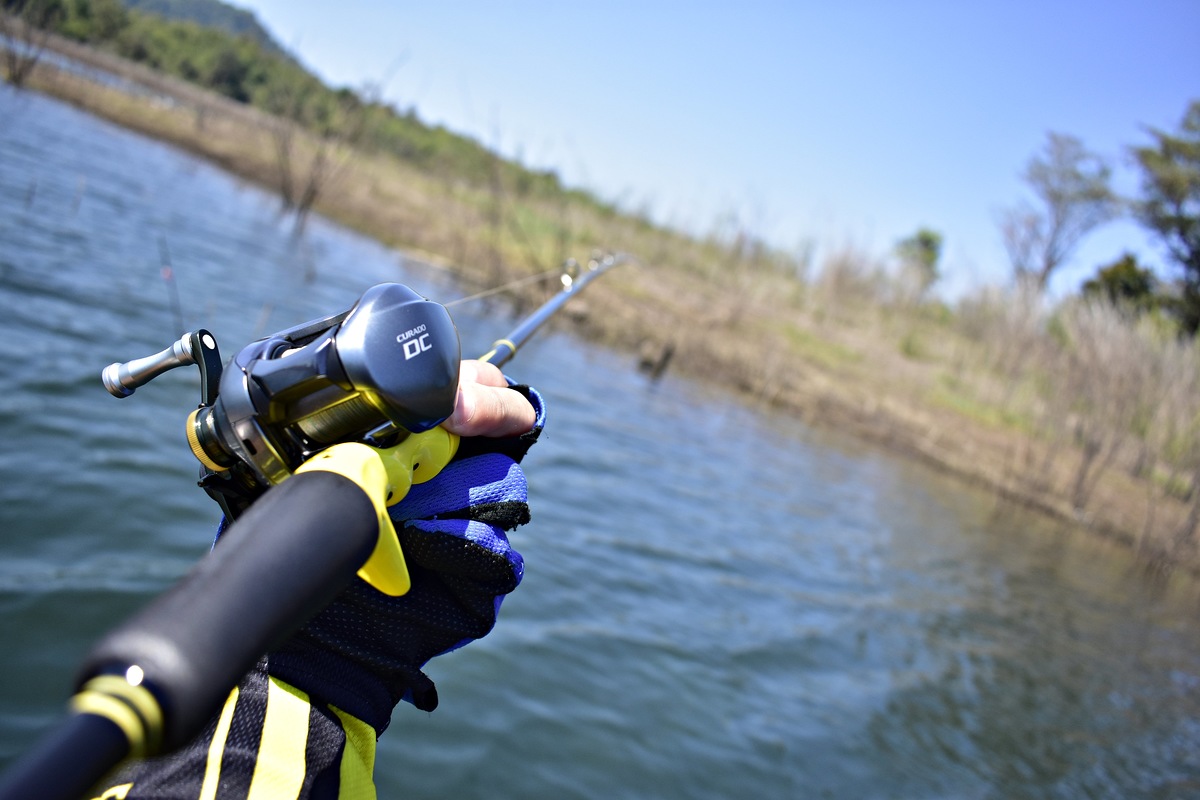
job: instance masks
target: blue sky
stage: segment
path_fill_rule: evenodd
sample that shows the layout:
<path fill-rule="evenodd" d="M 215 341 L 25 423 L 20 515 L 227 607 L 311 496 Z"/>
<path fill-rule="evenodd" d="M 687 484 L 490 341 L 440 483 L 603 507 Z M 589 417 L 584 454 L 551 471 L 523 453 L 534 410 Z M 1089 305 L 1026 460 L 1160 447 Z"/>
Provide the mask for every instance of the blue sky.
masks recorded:
<path fill-rule="evenodd" d="M 881 256 L 922 225 L 943 233 L 945 290 L 950 296 L 1009 277 L 995 215 L 1024 197 L 1020 172 L 1051 131 L 1071 134 L 1114 162 L 1116 189 L 1135 193 L 1139 180 L 1125 149 L 1148 141 L 1145 125 L 1175 130 L 1189 101 L 1200 97 L 1200 2 L 1020 0 L 988 4 L 964 2 L 685 2 L 663 1 L 453 3 L 284 0 L 233 0 L 256 13 L 281 42 L 330 83 L 358 87 L 383 81 L 386 99 L 535 166 L 553 168 L 568 182 L 688 230 L 708 230 L 732 214 L 752 231 L 787 249 L 812 243 L 818 255 L 848 244 Z M 1165 260 L 1136 224 L 1125 221 L 1093 233 L 1050 286 L 1061 295 L 1128 249 L 1155 266 Z"/>

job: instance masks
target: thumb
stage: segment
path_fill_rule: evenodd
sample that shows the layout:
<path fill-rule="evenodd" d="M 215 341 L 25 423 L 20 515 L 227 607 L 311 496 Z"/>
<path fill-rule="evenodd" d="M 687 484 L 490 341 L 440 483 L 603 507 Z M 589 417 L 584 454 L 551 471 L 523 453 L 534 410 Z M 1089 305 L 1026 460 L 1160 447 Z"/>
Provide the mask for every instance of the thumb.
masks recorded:
<path fill-rule="evenodd" d="M 482 436 L 499 438 L 517 436 L 531 430 L 536 420 L 536 415 L 532 406 L 522 394 L 511 389 L 474 383 L 464 383 L 460 385 L 454 413 L 442 424 L 446 429 L 463 437 Z"/>

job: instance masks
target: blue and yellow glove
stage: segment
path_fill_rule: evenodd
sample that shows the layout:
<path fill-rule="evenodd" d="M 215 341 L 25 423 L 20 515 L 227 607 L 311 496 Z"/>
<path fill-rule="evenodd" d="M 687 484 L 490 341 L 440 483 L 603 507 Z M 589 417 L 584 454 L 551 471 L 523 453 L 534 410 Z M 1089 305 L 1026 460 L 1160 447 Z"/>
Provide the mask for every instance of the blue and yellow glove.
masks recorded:
<path fill-rule="evenodd" d="M 391 511 L 413 584 L 403 597 L 386 596 L 358 578 L 284 646 L 264 657 L 230 695 L 222 711 L 190 745 L 175 754 L 126 765 L 101 796 L 127 799 L 250 796 L 267 798 L 374 797 L 373 770 L 376 739 L 389 724 L 392 711 L 401 699 L 429 712 L 437 706 L 437 690 L 422 670 L 429 660 L 486 635 L 494 625 L 503 598 L 521 582 L 523 559 L 510 545 L 506 533 L 529 520 L 526 484 L 519 462 L 539 435 L 546 419 L 540 395 L 525 387 L 517 387 L 534 405 L 537 419 L 533 430 L 516 438 L 463 438 L 455 459 L 431 481 L 416 485 Z"/>
<path fill-rule="evenodd" d="M 370 723 L 379 733 L 386 727 L 392 708 L 402 699 L 428 712 L 437 706 L 436 688 L 421 670 L 431 658 L 458 648 L 487 634 L 493 628 L 503 597 L 516 588 L 523 574 L 523 560 L 509 543 L 506 533 L 529 521 L 526 480 L 518 462 L 540 434 L 545 416 L 538 394 L 519 386 L 537 410 L 537 422 L 532 432 L 510 439 L 465 438 L 455 459 L 432 480 L 415 486 L 391 511 L 412 580 L 412 590 L 400 597 L 387 597 L 359 579 L 283 647 L 268 656 L 268 673 Z"/>

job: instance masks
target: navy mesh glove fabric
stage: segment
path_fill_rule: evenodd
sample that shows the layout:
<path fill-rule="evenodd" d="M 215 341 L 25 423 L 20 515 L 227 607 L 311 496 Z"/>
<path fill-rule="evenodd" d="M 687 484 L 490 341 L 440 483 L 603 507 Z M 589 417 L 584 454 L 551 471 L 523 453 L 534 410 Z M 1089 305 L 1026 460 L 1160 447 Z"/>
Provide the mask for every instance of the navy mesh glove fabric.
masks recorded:
<path fill-rule="evenodd" d="M 537 438 L 545 419 L 540 396 L 525 387 L 513 387 L 530 398 L 537 412 L 537 424 L 531 433 L 509 439 L 465 438 L 455 460 L 430 482 L 416 485 L 391 512 L 413 583 L 408 594 L 397 598 L 386 596 L 359 579 L 285 645 L 267 657 L 269 673 L 371 724 L 380 733 L 386 728 L 394 705 L 403 699 L 428 712 L 438 705 L 434 684 L 421 670 L 430 659 L 486 635 L 494 625 L 503 597 L 516 588 L 523 574 L 523 561 L 505 533 L 530 520 L 525 479 L 518 462 Z"/>

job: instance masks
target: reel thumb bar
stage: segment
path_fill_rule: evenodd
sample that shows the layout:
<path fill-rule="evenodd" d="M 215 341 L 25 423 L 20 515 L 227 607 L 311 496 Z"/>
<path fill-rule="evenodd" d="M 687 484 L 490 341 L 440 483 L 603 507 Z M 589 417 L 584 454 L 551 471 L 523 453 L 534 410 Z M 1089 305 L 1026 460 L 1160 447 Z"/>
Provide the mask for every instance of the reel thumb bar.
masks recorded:
<path fill-rule="evenodd" d="M 563 289 L 531 314 L 519 323 L 517 327 L 505 337 L 496 341 L 489 352 L 479 358 L 500 368 L 511 359 L 525 342 L 569 300 L 584 289 L 590 282 L 611 268 L 631 260 L 628 256 L 618 255 L 591 260 L 588 264 L 587 269 L 577 277 L 573 277 L 568 271 L 563 274 Z"/>

